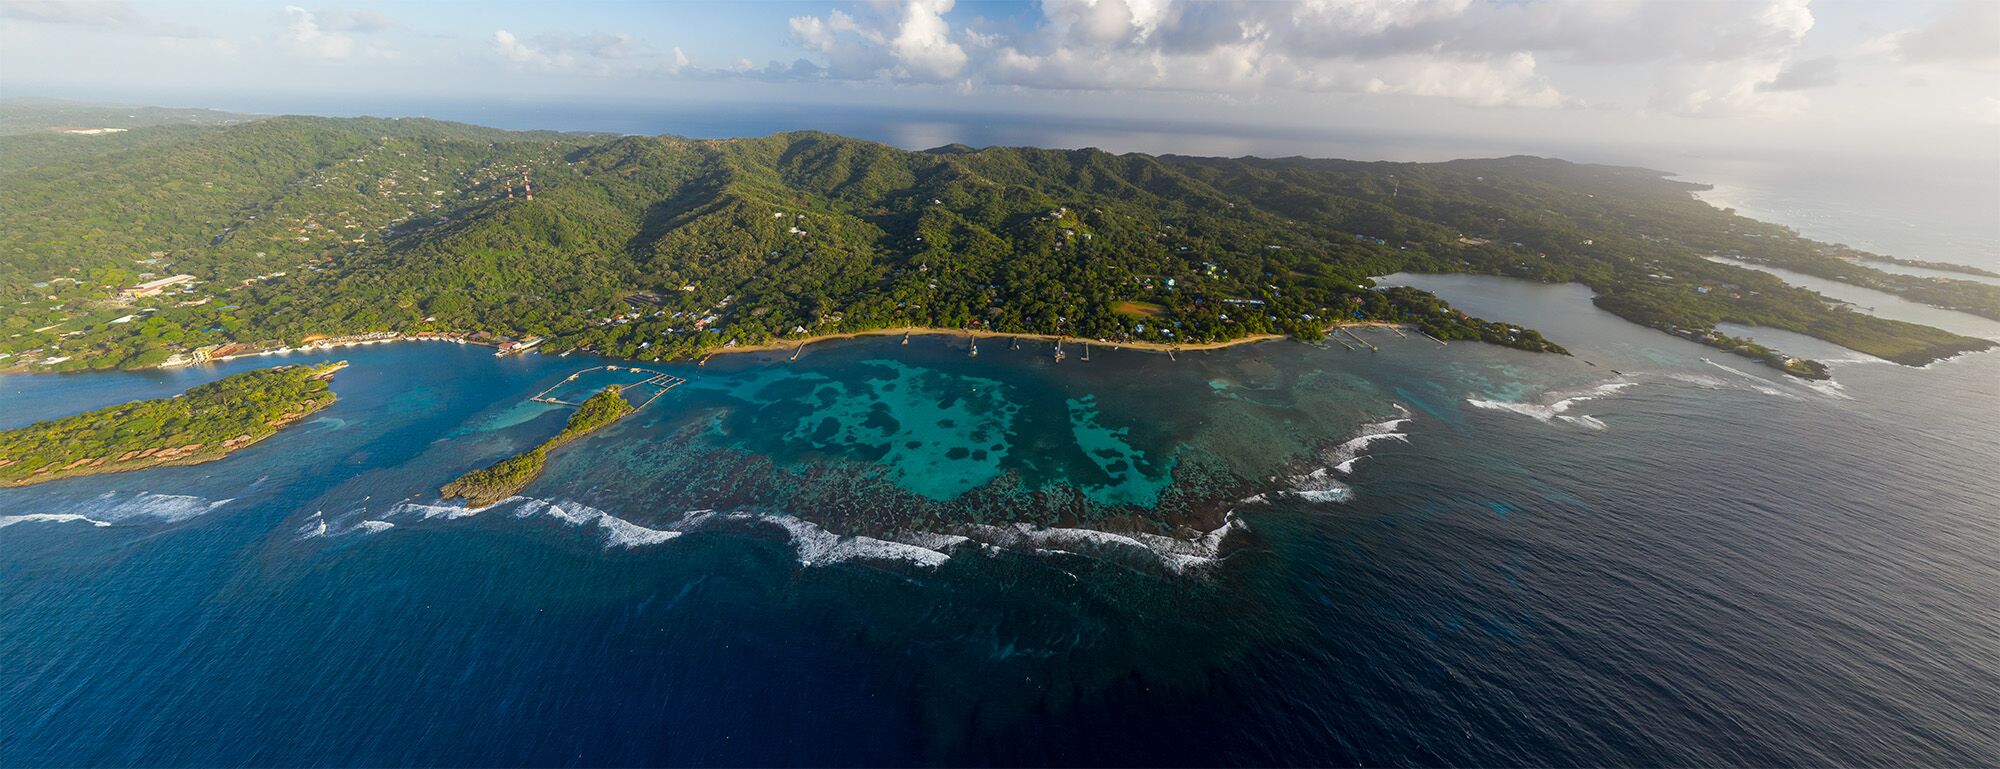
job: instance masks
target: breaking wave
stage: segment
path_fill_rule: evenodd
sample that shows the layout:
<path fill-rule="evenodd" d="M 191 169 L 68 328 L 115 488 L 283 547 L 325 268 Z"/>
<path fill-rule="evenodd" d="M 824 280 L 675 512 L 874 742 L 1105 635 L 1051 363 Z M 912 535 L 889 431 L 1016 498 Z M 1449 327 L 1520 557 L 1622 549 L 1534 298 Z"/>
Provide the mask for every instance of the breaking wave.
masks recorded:
<path fill-rule="evenodd" d="M 799 565 L 811 568 L 856 561 L 899 562 L 934 570 L 972 544 L 984 550 L 1000 549 L 1065 553 L 1156 564 L 1178 574 L 1216 561 L 1223 541 L 1243 524 L 1231 513 L 1216 531 L 1181 538 L 1149 533 L 1122 534 L 1081 528 L 1037 528 L 1022 523 L 1007 527 L 966 525 L 944 531 L 902 530 L 878 536 L 840 534 L 796 516 L 771 513 L 695 510 L 666 525 L 644 526 L 580 502 L 515 496 L 478 510 L 444 503 L 397 502 L 378 519 L 359 521 L 346 527 L 330 527 L 321 512 L 312 513 L 297 530 L 301 540 L 386 531 L 397 524 L 385 519 L 400 517 L 440 521 L 460 520 L 492 509 L 506 507 L 510 518 L 551 520 L 571 527 L 595 529 L 605 550 L 631 549 L 665 544 L 687 533 L 728 524 L 771 527 L 783 532 Z"/>
<path fill-rule="evenodd" d="M 1010 550 L 1070 554 L 1120 561 L 1158 564 L 1177 574 L 1217 563 L 1222 545 L 1231 533 L 1242 528 L 1241 520 L 1231 512 L 1225 516 L 1224 524 L 1211 532 L 1186 539 L 1147 533 L 1124 534 L 1081 528 L 1042 528 L 1019 522 L 1010 526 L 968 525 L 956 528 L 968 538 L 994 548 Z"/>
<path fill-rule="evenodd" d="M 79 514 L 31 514 L 0 516 L 0 529 L 19 523 L 37 523 L 82 522 L 97 527 L 105 527 L 110 526 L 112 522 L 93 519 Z"/>
<path fill-rule="evenodd" d="M 440 501 L 431 503 L 401 502 L 392 507 L 385 513 L 384 517 L 408 516 L 413 515 L 424 520 L 440 518 L 445 519 L 456 519 L 470 517 L 509 501 L 522 499 L 518 497 L 510 497 L 492 505 L 481 507 L 469 507 L 464 505 L 448 504 Z"/>
<path fill-rule="evenodd" d="M 1333 468 L 1322 467 L 1301 475 L 1292 476 L 1287 479 L 1289 488 L 1275 493 L 1308 501 L 1326 503 L 1344 502 L 1352 498 L 1352 491 L 1351 487 L 1333 477 Z"/>
<path fill-rule="evenodd" d="M 1703 362 L 1716 368 L 1734 375 L 1745 382 L 1746 386 L 1752 390 L 1767 395 L 1796 398 L 1794 394 L 1782 390 L 1772 385 L 1769 380 L 1733 367 L 1728 366 L 1707 358 L 1702 358 Z"/>
<path fill-rule="evenodd" d="M 1542 422 L 1562 422 L 1580 425 L 1589 429 L 1604 430 L 1608 425 L 1596 417 L 1585 415 L 1571 415 L 1567 413 L 1576 403 L 1605 398 L 1627 388 L 1636 386 L 1636 382 L 1619 380 L 1605 383 L 1584 390 L 1552 392 L 1544 396 L 1540 403 L 1525 403 L 1468 398 L 1466 403 L 1477 408 L 1513 413 L 1530 417 Z"/>
<path fill-rule="evenodd" d="M 1403 426 L 1413 421 L 1410 411 L 1402 404 L 1393 404 L 1398 415 L 1390 419 L 1362 424 L 1349 439 L 1324 452 L 1320 458 L 1322 466 L 1307 472 L 1286 477 L 1286 488 L 1264 493 L 1245 499 L 1243 503 L 1266 503 L 1272 494 L 1319 503 L 1335 503 L 1347 501 L 1353 497 L 1352 488 L 1336 476 L 1352 475 L 1358 462 L 1368 457 L 1365 452 L 1374 444 L 1386 441 L 1410 442 L 1408 434 L 1401 431 Z"/>
<path fill-rule="evenodd" d="M 854 560 L 901 561 L 928 568 L 936 568 L 950 559 L 957 546 L 967 539 L 923 531 L 902 541 L 855 535 L 839 535 L 813 523 L 788 515 L 740 512 L 727 514 L 727 519 L 753 521 L 776 526 L 787 533 L 797 561 L 807 567 L 822 566 Z"/>
<path fill-rule="evenodd" d="M 395 523 L 384 520 L 362 520 L 336 530 L 329 525 L 323 512 L 315 510 L 297 530 L 298 538 L 302 540 L 346 535 L 358 533 L 365 534 L 379 533 L 395 527 Z"/>
<path fill-rule="evenodd" d="M 516 498 L 524 501 L 511 513 L 517 518 L 545 517 L 576 527 L 594 526 L 599 530 L 601 542 L 606 549 L 627 549 L 660 544 L 681 536 L 681 531 L 669 529 L 655 529 L 641 526 L 596 508 L 571 501 L 549 501 L 531 498 Z"/>
<path fill-rule="evenodd" d="M 236 500 L 230 498 L 216 500 L 190 495 L 159 494 L 146 492 L 127 495 L 113 490 L 97 496 L 82 504 L 79 512 L 40 513 L 0 516 L 0 528 L 22 523 L 59 523 L 70 522 L 87 523 L 94 527 L 106 527 L 116 523 L 137 522 L 175 523 L 203 515 Z"/>
<path fill-rule="evenodd" d="M 1362 425 L 1355 436 L 1328 452 L 1326 459 L 1332 469 L 1344 474 L 1352 474 L 1355 463 L 1367 457 L 1363 452 L 1376 442 L 1391 440 L 1408 443 L 1408 434 L 1399 431 L 1402 426 L 1412 421 L 1409 410 L 1400 404 L 1394 404 L 1399 416 L 1391 419 Z"/>

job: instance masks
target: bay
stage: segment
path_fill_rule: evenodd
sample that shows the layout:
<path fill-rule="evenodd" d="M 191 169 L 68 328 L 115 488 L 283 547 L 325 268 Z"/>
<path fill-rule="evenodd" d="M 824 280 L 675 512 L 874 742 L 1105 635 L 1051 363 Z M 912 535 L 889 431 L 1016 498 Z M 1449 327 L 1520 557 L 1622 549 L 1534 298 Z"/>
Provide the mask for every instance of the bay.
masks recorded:
<path fill-rule="evenodd" d="M 0 764 L 1243 764 L 1994 764 L 2000 683 L 2000 536 L 1993 499 L 2000 499 L 2000 356 L 1974 355 L 1919 370 L 1880 363 L 1836 363 L 1834 385 L 1795 380 L 1602 314 L 1584 289 L 1470 276 L 1395 276 L 1478 314 L 1540 328 L 1575 358 L 1360 330 L 1381 352 L 1276 342 L 1177 357 L 1097 349 L 1088 363 L 988 342 L 976 359 L 948 338 L 839 342 L 785 355 L 721 356 L 706 366 L 646 364 L 691 380 L 633 417 L 561 450 L 525 497 L 473 515 L 435 503 L 437 485 L 558 430 L 562 412 L 524 399 L 596 360 L 492 356 L 479 348 L 417 343 L 333 351 L 353 364 L 334 380 L 340 401 L 312 421 L 219 462 L 0 491 Z M 0 377 L 0 413 L 9 424 L 163 394 L 276 359 L 173 372 Z M 1217 497 L 1236 523 L 1211 551 L 1159 512 L 1184 496 Z M 1116 518 L 1025 522 L 1037 492 L 1132 513 Z M 942 538 L 976 522 L 998 546 Z"/>

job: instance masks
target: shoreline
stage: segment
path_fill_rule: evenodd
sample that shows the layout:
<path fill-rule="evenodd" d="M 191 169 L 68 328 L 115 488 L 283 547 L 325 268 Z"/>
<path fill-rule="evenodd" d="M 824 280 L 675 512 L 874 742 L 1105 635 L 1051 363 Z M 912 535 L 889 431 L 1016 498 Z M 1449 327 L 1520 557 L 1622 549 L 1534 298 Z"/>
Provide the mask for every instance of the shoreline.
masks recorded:
<path fill-rule="evenodd" d="M 20 488 L 50 482 L 77 478 L 153 469 L 163 467 L 192 466 L 226 459 L 236 453 L 274 437 L 311 416 L 330 407 L 338 400 L 336 395 L 289 418 L 271 424 L 272 433 L 231 445 L 225 442 L 212 449 L 199 449 L 189 454 L 163 460 L 135 457 L 133 461 L 121 462 L 105 457 L 74 469 L 51 471 L 0 483 L 0 488 Z M 343 360 L 338 366 L 344 368 L 346 364 Z"/>
<path fill-rule="evenodd" d="M 909 326 L 847 332 L 836 332 L 749 345 L 712 348 L 701 353 L 701 359 L 723 354 L 774 352 L 799 349 L 820 342 L 880 336 L 946 336 L 976 339 L 1013 339 L 1084 344 L 1095 344 L 1113 349 L 1158 353 L 1205 351 L 1292 338 L 1282 334 L 1262 334 L 1215 342 L 1187 343 L 1169 343 L 1142 341 L 1121 342 L 1054 334 L 1026 332 L 1006 332 L 987 330 L 944 329 L 931 327 Z M 1380 321 L 1340 323 L 1328 327 L 1328 333 L 1343 328 L 1390 327 L 1410 330 L 1409 324 Z"/>

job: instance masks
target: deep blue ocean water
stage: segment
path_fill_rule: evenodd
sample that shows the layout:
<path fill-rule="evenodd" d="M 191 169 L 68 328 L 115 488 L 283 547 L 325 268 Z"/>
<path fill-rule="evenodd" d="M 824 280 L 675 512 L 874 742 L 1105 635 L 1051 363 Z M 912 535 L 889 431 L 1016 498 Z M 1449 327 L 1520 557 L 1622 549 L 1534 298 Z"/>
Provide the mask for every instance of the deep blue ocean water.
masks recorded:
<path fill-rule="evenodd" d="M 0 428 L 172 391 L 251 367 L 343 357 L 338 403 L 309 422 L 220 462 L 0 491 L 0 765 L 1285 764 L 1434 765 L 1996 765 L 2000 754 L 2000 355 L 1976 355 L 1918 370 L 1873 361 L 1806 339 L 1761 332 L 1787 348 L 1836 360 L 1836 385 L 1812 385 L 1616 319 L 1589 306 L 1587 289 L 1465 276 L 1402 276 L 1477 314 L 1532 325 L 1578 353 L 1571 359 L 1364 330 L 1381 353 L 1281 342 L 1168 358 L 1108 350 L 1054 364 L 1045 346 L 985 343 L 976 359 L 945 337 L 824 344 L 801 355 L 722 356 L 705 367 L 649 364 L 691 380 L 633 417 L 560 451 L 527 496 L 472 515 L 435 502 L 438 484 L 555 432 L 563 412 L 524 399 L 597 359 L 491 356 L 485 349 L 411 342 L 170 372 L 0 377 Z M 1198 468 L 1248 479 L 1220 545 L 1168 530 L 1121 539 L 1015 523 L 1023 492 L 1057 490 L 1105 503 L 1156 504 Z M 893 513 L 922 523 L 894 537 L 840 537 Z"/>

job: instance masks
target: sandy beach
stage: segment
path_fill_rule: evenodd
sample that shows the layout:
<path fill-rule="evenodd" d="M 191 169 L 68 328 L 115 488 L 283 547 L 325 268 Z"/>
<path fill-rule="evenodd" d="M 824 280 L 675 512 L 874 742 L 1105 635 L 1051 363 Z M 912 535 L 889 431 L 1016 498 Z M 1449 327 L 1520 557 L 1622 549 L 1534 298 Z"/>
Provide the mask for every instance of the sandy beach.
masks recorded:
<path fill-rule="evenodd" d="M 933 328 L 927 327 L 896 327 L 862 331 L 833 333 L 777 340 L 762 344 L 715 348 L 705 352 L 704 356 L 737 353 L 791 351 L 823 341 L 879 336 L 945 336 L 975 339 L 1017 339 L 1033 341 L 1087 343 L 1115 349 L 1126 349 L 1160 353 L 1211 350 L 1288 338 L 1279 334 L 1263 334 L 1216 342 L 1188 343 L 1166 343 L 1142 341 L 1110 341 L 1052 334 Z M 1328 327 L 1328 333 L 1341 328 L 1380 327 L 1404 327 L 1404 324 L 1385 322 L 1337 323 Z"/>

